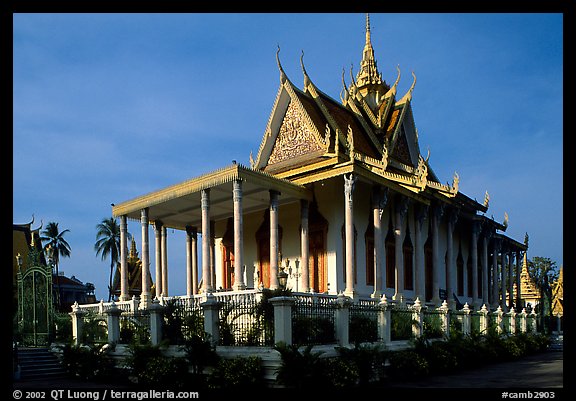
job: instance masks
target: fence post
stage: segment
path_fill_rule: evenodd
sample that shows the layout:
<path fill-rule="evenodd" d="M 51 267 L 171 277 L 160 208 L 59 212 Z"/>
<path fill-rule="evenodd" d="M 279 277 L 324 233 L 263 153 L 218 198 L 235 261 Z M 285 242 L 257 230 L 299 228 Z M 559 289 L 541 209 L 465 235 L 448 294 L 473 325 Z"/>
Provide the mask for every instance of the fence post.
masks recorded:
<path fill-rule="evenodd" d="M 148 313 L 150 313 L 150 342 L 153 345 L 158 345 L 162 340 L 162 324 L 164 317 L 162 313 L 164 309 L 156 298 L 155 298 L 150 302 L 150 306 L 148 308 Z"/>
<path fill-rule="evenodd" d="M 508 332 L 511 334 L 516 334 L 516 315 L 517 315 L 514 309 L 512 306 L 509 312 L 509 328 Z"/>
<path fill-rule="evenodd" d="M 503 317 L 503 312 L 501 307 L 500 304 L 494 313 L 496 316 L 496 325 L 498 335 L 503 333 L 503 320 L 502 315 Z"/>
<path fill-rule="evenodd" d="M 462 332 L 463 336 L 467 336 L 470 335 L 471 331 L 471 314 L 470 316 L 471 311 L 467 302 L 465 304 L 462 310 L 463 314 L 462 328 Z"/>
<path fill-rule="evenodd" d="M 137 299 L 135 295 L 133 295 L 131 300 L 130 301 L 130 310 L 133 314 L 137 312 L 139 304 L 139 300 Z"/>
<path fill-rule="evenodd" d="M 488 330 L 489 324 L 489 319 L 488 315 L 489 311 L 484 303 L 479 312 L 480 314 L 480 320 L 479 325 L 480 333 L 482 334 L 486 334 Z"/>
<path fill-rule="evenodd" d="M 122 312 L 113 300 L 110 306 L 105 312 L 106 317 L 107 316 L 108 343 L 113 344 L 118 342 L 120 337 L 120 326 L 119 317 Z"/>
<path fill-rule="evenodd" d="M 537 333 L 537 326 L 536 321 L 537 315 L 533 308 L 531 314 L 531 319 L 530 332 L 533 333 Z"/>
<path fill-rule="evenodd" d="M 442 326 L 442 330 L 445 336 L 445 337 L 449 337 L 450 331 L 450 308 L 449 308 L 446 300 L 444 300 L 441 305 L 438 309 L 441 313 Z"/>
<path fill-rule="evenodd" d="M 83 319 L 86 314 L 87 313 L 80 308 L 76 301 L 72 306 L 72 310 L 69 314 L 72 320 L 72 333 L 73 341 L 74 345 L 80 345 L 82 340 L 83 326 Z"/>
<path fill-rule="evenodd" d="M 383 294 L 378 305 L 379 306 L 378 321 L 378 336 L 381 342 L 387 345 L 391 342 L 391 316 L 390 305 L 388 305 L 385 294 Z"/>
<path fill-rule="evenodd" d="M 208 334 L 211 341 L 212 345 L 217 345 L 219 341 L 219 302 L 217 301 L 212 293 L 206 293 L 206 300 L 199 305 L 203 308 L 204 320 L 204 331 Z"/>
<path fill-rule="evenodd" d="M 522 333 L 526 333 L 527 329 L 527 314 L 525 309 L 524 307 L 519 315 L 520 323 L 520 332 Z"/>
<path fill-rule="evenodd" d="M 269 300 L 274 308 L 274 343 L 284 342 L 288 345 L 292 345 L 292 307 L 296 300 L 292 297 L 281 296 L 272 298 Z"/>
<path fill-rule="evenodd" d="M 335 331 L 337 343 L 341 346 L 349 346 L 349 328 L 350 310 L 349 308 L 352 302 L 352 299 L 340 292 L 337 297 L 337 307 L 335 311 Z"/>
<path fill-rule="evenodd" d="M 421 302 L 418 297 L 417 297 L 412 307 L 413 314 L 412 315 L 413 322 L 412 326 L 412 330 L 413 336 L 417 338 L 422 336 L 423 332 L 423 317 L 422 306 Z"/>

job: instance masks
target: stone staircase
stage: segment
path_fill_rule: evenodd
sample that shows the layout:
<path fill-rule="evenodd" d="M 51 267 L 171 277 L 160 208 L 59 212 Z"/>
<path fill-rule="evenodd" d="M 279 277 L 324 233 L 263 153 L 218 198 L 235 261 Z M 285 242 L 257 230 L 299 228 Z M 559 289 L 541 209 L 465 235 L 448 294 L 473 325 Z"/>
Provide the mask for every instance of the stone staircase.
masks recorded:
<path fill-rule="evenodd" d="M 53 378 L 61 378 L 67 376 L 65 371 L 57 357 L 46 348 L 20 348 L 18 351 L 18 363 L 20 366 L 20 380 L 41 380 Z"/>

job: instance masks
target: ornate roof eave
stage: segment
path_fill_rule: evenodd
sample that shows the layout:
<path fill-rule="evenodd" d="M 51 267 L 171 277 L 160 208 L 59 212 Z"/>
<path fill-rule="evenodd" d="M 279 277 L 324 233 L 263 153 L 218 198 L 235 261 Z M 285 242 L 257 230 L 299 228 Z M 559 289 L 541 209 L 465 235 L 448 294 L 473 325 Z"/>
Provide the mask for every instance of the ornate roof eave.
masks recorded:
<path fill-rule="evenodd" d="M 414 191 L 401 184 L 398 180 L 390 179 L 395 173 L 380 174 L 377 170 L 373 170 L 362 164 L 349 161 L 333 165 L 329 168 L 324 169 L 320 169 L 309 174 L 304 175 L 290 180 L 298 185 L 304 185 L 337 177 L 345 174 L 354 173 L 367 182 L 376 183 L 388 187 L 394 191 L 414 199 L 421 203 L 428 205 L 430 204 L 430 198 L 423 193 Z"/>
<path fill-rule="evenodd" d="M 339 127 L 335 120 L 330 113 L 322 100 L 322 96 L 331 100 L 331 97 L 317 88 L 308 75 L 305 69 L 303 61 L 303 53 L 302 51 L 301 61 L 301 65 L 305 79 L 304 81 L 306 90 L 309 91 L 312 97 L 333 129 L 341 134 L 348 127 Z M 372 131 L 372 129 L 369 124 L 367 124 L 363 116 L 358 109 L 359 108 L 354 107 L 353 112 L 355 113 L 360 124 L 367 134 L 374 147 L 380 151 L 382 146 Z M 342 135 L 338 135 L 338 139 L 340 140 L 340 144 L 347 144 L 341 140 L 343 140 Z M 354 104 L 353 101 L 348 103 Z"/>

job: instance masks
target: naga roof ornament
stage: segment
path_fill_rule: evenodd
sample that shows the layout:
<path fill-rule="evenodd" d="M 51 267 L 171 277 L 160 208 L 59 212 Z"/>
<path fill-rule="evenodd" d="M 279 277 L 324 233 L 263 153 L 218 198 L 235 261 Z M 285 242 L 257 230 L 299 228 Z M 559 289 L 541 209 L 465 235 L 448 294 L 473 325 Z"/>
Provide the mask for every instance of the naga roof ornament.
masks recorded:
<path fill-rule="evenodd" d="M 280 47 L 278 44 L 276 55 L 277 64 L 280 72 L 280 79 L 281 83 L 284 83 L 287 79 L 287 77 L 281 65 L 279 57 Z"/>

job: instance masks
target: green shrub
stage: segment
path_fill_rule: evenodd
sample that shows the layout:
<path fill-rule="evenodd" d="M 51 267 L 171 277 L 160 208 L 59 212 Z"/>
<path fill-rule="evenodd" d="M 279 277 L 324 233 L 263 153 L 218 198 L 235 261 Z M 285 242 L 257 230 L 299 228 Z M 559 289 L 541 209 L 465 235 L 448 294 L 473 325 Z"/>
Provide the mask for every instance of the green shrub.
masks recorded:
<path fill-rule="evenodd" d="M 245 357 L 238 356 L 232 359 L 220 359 L 213 371 L 209 380 L 209 386 L 212 388 L 233 389 L 245 389 L 260 388 L 264 387 L 264 372 L 261 358 L 253 356 Z"/>
<path fill-rule="evenodd" d="M 364 345 L 356 344 L 354 348 L 336 347 L 337 352 L 344 363 L 352 367 L 358 377 L 358 384 L 362 386 L 371 383 L 383 380 L 385 373 L 385 364 L 387 353 L 383 347 L 379 345 Z"/>
<path fill-rule="evenodd" d="M 67 344 L 60 347 L 62 350 L 61 362 L 64 368 L 70 375 L 86 380 L 108 380 L 115 376 L 114 362 L 107 353 L 105 346 L 80 346 Z"/>
<path fill-rule="evenodd" d="M 399 380 L 413 380 L 425 376 L 429 374 L 429 365 L 426 359 L 414 350 L 404 350 L 402 351 L 396 351 L 391 354 L 389 359 L 390 365 L 388 368 L 388 375 L 393 378 Z"/>
<path fill-rule="evenodd" d="M 163 387 L 174 388 L 181 387 L 189 382 L 188 363 L 184 357 L 171 357 L 163 355 L 160 346 L 131 344 L 129 347 L 130 352 L 129 356 L 125 358 L 125 365 L 130 371 L 131 375 L 137 379 L 138 385 L 149 387 Z"/>
<path fill-rule="evenodd" d="M 359 372 L 357 366 L 341 358 L 335 357 L 323 358 L 320 360 L 325 381 L 328 381 L 327 385 L 331 388 L 348 388 L 356 386 L 359 382 Z"/>
<path fill-rule="evenodd" d="M 310 388 L 325 384 L 327 381 L 322 371 L 323 366 L 320 357 L 323 353 L 322 351 L 312 352 L 312 345 L 308 345 L 301 353 L 297 344 L 288 345 L 284 343 L 277 343 L 273 348 L 280 353 L 281 359 L 281 365 L 276 371 L 278 383 L 288 387 L 299 388 Z"/>

